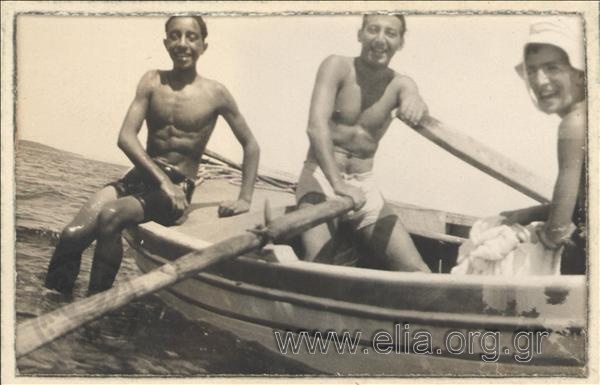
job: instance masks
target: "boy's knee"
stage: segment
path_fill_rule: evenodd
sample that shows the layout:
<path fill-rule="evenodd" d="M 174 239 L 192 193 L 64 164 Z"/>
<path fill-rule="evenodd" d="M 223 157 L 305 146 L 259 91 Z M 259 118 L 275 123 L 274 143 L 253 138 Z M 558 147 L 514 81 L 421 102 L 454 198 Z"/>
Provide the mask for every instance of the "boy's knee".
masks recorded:
<path fill-rule="evenodd" d="M 62 231 L 60 236 L 60 240 L 69 244 L 75 244 L 81 242 L 85 236 L 82 226 L 67 226 Z"/>
<path fill-rule="evenodd" d="M 302 254 L 300 259 L 304 261 L 311 262 L 313 262 L 317 256 L 318 254 L 318 250 L 311 250 L 309 247 L 305 246 L 304 247 L 304 253 Z"/>
<path fill-rule="evenodd" d="M 430 269 L 424 262 L 420 264 L 415 272 L 432 273 L 431 269 Z"/>
<path fill-rule="evenodd" d="M 122 226 L 123 220 L 120 215 L 118 210 L 114 206 L 109 204 L 102 208 L 98 216 L 98 238 L 106 237 L 114 235 L 122 230 Z"/>
<path fill-rule="evenodd" d="M 420 256 L 416 255 L 413 260 L 407 261 L 403 263 L 399 269 L 399 271 L 410 272 L 416 272 L 431 273 L 429 266 L 424 262 Z"/>

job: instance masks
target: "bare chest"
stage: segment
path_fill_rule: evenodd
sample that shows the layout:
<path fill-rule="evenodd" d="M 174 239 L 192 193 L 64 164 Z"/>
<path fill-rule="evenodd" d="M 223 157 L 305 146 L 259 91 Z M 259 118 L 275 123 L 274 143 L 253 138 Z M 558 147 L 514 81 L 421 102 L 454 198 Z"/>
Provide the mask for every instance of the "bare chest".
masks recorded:
<path fill-rule="evenodd" d="M 150 102 L 148 117 L 148 123 L 154 127 L 175 126 L 180 130 L 189 131 L 196 131 L 214 123 L 218 115 L 218 105 L 208 90 L 199 89 L 190 87 L 179 90 L 174 90 L 169 87 L 161 85 L 153 92 Z"/>
<path fill-rule="evenodd" d="M 336 96 L 335 107 L 333 119 L 338 123 L 350 125 L 360 125 L 364 128 L 370 130 L 377 130 L 386 127 L 389 123 L 391 111 L 398 106 L 397 92 L 393 83 L 388 80 L 373 81 L 371 82 L 356 78 L 356 74 L 353 71 L 343 82 Z"/>

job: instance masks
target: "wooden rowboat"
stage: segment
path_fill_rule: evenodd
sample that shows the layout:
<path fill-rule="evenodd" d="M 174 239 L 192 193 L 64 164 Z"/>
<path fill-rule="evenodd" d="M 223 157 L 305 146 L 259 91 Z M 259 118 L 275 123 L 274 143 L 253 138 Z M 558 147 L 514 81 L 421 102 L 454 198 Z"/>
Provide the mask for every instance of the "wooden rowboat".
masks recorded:
<path fill-rule="evenodd" d="M 276 353 L 314 368 L 316 373 L 347 375 L 493 375 L 584 375 L 586 359 L 586 306 L 587 290 L 585 276 L 532 277 L 508 279 L 503 277 L 449 275 L 449 269 L 455 264 L 458 247 L 476 218 L 392 202 L 388 202 L 389 213 L 399 217 L 410 231 L 420 252 L 435 274 L 392 272 L 358 267 L 305 262 L 299 259 L 296 242 L 274 245 L 210 267 L 198 274 L 158 292 L 160 299 L 190 319 L 205 321 L 235 333 L 243 340 L 257 343 Z M 295 200 L 289 190 L 271 185 L 257 186 L 250 213 L 234 217 L 217 218 L 217 206 L 222 200 L 235 198 L 240 188 L 226 178 L 205 179 L 196 190 L 189 219 L 181 226 L 166 228 L 152 222 L 126 230 L 125 237 L 136 252 L 136 261 L 142 271 L 147 272 L 190 252 L 264 224 L 264 204 L 268 200 L 272 217 L 277 217 L 292 209 Z M 327 350 L 310 351 L 309 344 L 331 331 L 341 334 L 345 331 L 358 343 L 353 351 L 338 352 L 331 340 Z M 308 343 L 299 343 L 297 351 L 284 341 L 286 336 L 304 337 Z"/>
<path fill-rule="evenodd" d="M 541 276 L 515 277 L 459 276 L 447 274 L 456 261 L 457 251 L 476 218 L 390 202 L 377 226 L 391 216 L 399 217 L 412 235 L 421 254 L 435 274 L 390 272 L 359 267 L 305 262 L 298 258 L 298 243 L 292 239 L 306 229 L 337 217 L 352 209 L 352 200 L 347 197 L 337 197 L 312 207 L 294 211 L 292 184 L 275 176 L 260 176 L 250 213 L 230 218 L 217 218 L 217 206 L 222 200 L 235 198 L 239 188 L 231 183 L 239 166 L 218 156 L 212 156 L 223 162 L 201 176 L 202 183 L 193 198 L 190 217 L 182 226 L 167 228 L 150 223 L 128 229 L 124 235 L 137 254 L 136 260 L 144 275 L 132 278 L 112 288 L 17 325 L 15 354 L 20 357 L 98 317 L 145 295 L 156 292 L 168 304 L 189 318 L 207 321 L 238 334 L 242 339 L 258 343 L 275 352 L 313 367 L 315 372 L 346 375 L 556 376 L 585 376 L 587 368 L 587 289 L 585 276 Z M 426 117 L 415 130 L 435 143 L 497 179 L 541 202 L 548 202 L 548 185 L 534 174 L 486 146 L 430 117 Z M 362 255 L 341 225 L 336 240 L 335 259 L 370 261 L 369 255 Z M 384 240 L 386 226 L 374 229 Z M 267 244 L 270 239 L 280 244 Z"/>

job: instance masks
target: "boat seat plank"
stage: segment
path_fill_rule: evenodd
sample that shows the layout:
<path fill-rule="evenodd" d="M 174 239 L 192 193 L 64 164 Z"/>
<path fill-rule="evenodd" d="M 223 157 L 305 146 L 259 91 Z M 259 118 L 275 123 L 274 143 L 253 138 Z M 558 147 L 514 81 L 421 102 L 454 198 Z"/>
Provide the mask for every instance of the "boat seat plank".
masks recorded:
<path fill-rule="evenodd" d="M 232 217 L 219 218 L 217 213 L 219 204 L 223 201 L 237 199 L 239 192 L 239 186 L 226 180 L 212 180 L 208 179 L 199 185 L 194 194 L 187 220 L 181 226 L 174 226 L 168 229 L 168 233 L 176 232 L 182 235 L 212 243 L 222 240 L 230 236 L 264 224 L 264 208 L 267 201 L 269 205 L 272 219 L 285 214 L 286 210 L 293 209 L 295 202 L 293 194 L 287 192 L 256 188 L 250 210 L 248 213 Z M 393 202 L 393 205 L 387 205 L 392 212 L 398 215 L 411 234 L 451 244 L 461 244 L 465 238 L 445 234 L 445 221 L 446 213 L 438 210 L 427 210 L 411 205 Z M 151 224 L 142 226 L 156 227 L 161 225 Z"/>

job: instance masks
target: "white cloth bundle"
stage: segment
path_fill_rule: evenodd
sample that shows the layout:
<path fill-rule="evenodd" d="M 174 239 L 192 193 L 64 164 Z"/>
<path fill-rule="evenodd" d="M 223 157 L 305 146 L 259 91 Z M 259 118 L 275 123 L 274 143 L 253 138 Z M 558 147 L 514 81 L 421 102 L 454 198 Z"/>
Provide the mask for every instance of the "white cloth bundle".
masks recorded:
<path fill-rule="evenodd" d="M 536 232 L 536 228 L 544 223 L 533 223 L 525 227 L 518 225 L 509 226 L 502 224 L 503 217 L 498 216 L 479 220 L 473 225 L 469 238 L 460 247 L 456 266 L 452 268 L 451 274 L 492 275 L 559 275 L 562 249 L 554 250 L 547 250 L 538 239 Z"/>

